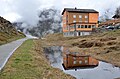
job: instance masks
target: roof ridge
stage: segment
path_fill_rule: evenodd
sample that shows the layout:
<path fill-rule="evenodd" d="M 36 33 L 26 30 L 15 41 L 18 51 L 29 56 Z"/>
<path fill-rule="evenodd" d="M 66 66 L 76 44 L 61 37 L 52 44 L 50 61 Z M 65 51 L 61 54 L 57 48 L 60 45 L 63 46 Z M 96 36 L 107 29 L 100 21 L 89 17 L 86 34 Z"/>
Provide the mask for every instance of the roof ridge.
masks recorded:
<path fill-rule="evenodd" d="M 62 11 L 62 15 L 63 15 L 65 11 L 71 12 L 75 12 L 88 13 L 99 13 L 99 12 L 93 9 L 83 9 L 71 8 L 64 8 L 63 13 Z"/>

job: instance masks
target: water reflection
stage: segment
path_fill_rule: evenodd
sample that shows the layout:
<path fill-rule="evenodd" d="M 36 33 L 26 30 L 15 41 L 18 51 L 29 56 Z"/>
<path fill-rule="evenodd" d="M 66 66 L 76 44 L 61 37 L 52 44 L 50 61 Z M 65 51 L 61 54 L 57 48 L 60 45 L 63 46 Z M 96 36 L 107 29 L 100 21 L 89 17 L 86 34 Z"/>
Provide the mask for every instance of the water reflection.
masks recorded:
<path fill-rule="evenodd" d="M 70 74 L 78 79 L 114 79 L 120 77 L 120 68 L 116 67 L 115 67 L 111 64 L 100 61 L 96 61 L 98 60 L 92 58 L 89 56 L 83 55 L 85 54 L 80 54 L 75 52 L 71 52 L 65 48 L 57 46 L 52 46 L 54 47 L 49 47 L 44 49 L 46 56 L 46 57 L 49 61 L 53 67 L 58 68 L 64 71 L 65 73 Z M 77 72 L 76 70 L 77 68 Z M 66 69 L 68 70 L 65 70 Z"/>
<path fill-rule="evenodd" d="M 93 66 L 93 68 L 97 66 L 98 66 L 99 63 L 98 60 L 95 59 L 89 56 L 90 55 L 81 54 L 77 52 L 70 52 L 68 49 L 64 48 L 63 49 L 63 67 L 66 69 L 71 69 L 75 68 L 76 69 L 80 67 L 81 68 L 90 68 L 88 67 L 92 68 Z"/>
<path fill-rule="evenodd" d="M 62 50 L 60 46 L 56 46 L 54 47 L 55 46 L 51 47 L 45 48 L 44 49 L 46 56 L 46 57 L 50 62 L 52 64 L 61 62 L 62 56 L 61 50 Z"/>

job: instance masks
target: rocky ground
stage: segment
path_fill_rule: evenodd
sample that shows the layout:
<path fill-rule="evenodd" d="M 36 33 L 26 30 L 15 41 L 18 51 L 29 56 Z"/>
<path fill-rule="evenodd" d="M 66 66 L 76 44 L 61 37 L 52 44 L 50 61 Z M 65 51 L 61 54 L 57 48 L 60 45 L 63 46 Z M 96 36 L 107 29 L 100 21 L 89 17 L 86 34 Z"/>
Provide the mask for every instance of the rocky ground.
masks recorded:
<path fill-rule="evenodd" d="M 43 47 L 46 46 L 51 46 L 55 45 L 58 46 L 62 46 L 69 47 L 70 50 L 76 52 L 78 52 L 90 55 L 100 60 L 102 60 L 113 64 L 120 67 L 120 30 L 115 30 L 113 31 L 109 31 L 107 32 L 94 34 L 89 36 L 73 37 L 63 37 L 63 35 L 61 34 L 54 34 L 46 36 L 45 39 L 43 39 L 37 41 L 41 43 Z"/>

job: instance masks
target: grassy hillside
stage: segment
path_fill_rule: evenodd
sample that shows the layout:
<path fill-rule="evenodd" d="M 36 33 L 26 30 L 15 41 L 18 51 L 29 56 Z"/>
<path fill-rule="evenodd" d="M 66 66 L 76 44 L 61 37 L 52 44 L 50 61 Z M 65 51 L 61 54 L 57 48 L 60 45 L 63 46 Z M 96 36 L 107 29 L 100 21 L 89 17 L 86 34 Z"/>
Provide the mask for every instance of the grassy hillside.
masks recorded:
<path fill-rule="evenodd" d="M 10 22 L 5 19 L 1 17 L 0 18 L 0 45 L 10 42 L 14 40 L 18 40 L 17 39 L 25 37 L 24 34 L 17 31 Z"/>
<path fill-rule="evenodd" d="M 106 61 L 111 63 L 117 66 L 120 66 L 120 30 L 116 30 L 114 31 L 110 31 L 102 33 L 94 34 L 89 36 L 73 37 L 63 37 L 63 35 L 61 34 L 55 34 L 49 35 L 45 37 L 47 39 L 41 40 L 38 41 L 40 42 L 44 45 L 42 46 L 49 46 L 53 45 L 62 46 L 69 47 L 71 51 L 79 52 L 83 53 L 88 54 L 98 59 Z"/>

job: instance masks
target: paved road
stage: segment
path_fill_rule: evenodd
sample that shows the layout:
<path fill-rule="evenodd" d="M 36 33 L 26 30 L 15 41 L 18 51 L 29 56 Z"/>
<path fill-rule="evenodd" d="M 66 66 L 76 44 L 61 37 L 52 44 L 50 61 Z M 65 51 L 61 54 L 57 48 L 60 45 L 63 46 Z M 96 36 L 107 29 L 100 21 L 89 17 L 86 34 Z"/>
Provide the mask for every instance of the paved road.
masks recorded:
<path fill-rule="evenodd" d="M 29 38 L 24 38 L 19 40 L 18 40 L 4 45 L 0 46 L 0 70 L 4 67 L 9 58 L 13 53 L 24 41 L 28 39 Z"/>

